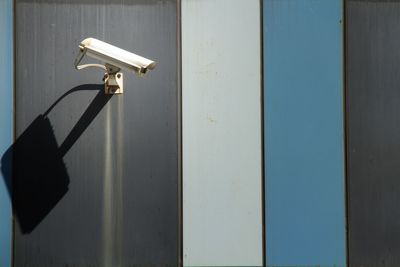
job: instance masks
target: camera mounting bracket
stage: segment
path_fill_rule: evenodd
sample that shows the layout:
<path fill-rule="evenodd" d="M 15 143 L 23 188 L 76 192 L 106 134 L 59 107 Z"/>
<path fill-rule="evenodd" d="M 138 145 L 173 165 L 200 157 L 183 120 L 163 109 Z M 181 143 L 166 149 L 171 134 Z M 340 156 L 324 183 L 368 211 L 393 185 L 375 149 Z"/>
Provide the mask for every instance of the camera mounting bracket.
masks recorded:
<path fill-rule="evenodd" d="M 78 65 L 82 59 L 85 51 L 81 47 L 80 53 L 77 58 L 74 64 L 76 69 L 80 70 L 89 67 L 97 67 L 102 69 L 106 71 L 106 72 L 103 77 L 104 86 L 105 90 L 105 94 L 122 94 L 123 92 L 123 73 L 120 72 L 121 69 L 117 67 L 107 63 L 105 65 L 99 64 L 86 64 Z"/>

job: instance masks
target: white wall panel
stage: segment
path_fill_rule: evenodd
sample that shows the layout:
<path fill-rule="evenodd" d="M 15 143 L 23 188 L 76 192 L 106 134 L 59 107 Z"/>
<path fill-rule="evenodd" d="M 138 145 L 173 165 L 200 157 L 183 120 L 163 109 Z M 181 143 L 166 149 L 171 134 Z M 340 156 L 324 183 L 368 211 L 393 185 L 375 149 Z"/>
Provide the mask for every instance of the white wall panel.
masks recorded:
<path fill-rule="evenodd" d="M 183 158 L 183 250 L 184 266 L 262 266 L 262 182 L 261 105 L 260 4 L 258 0 L 236 0 L 232 1 L 214 0 L 182 0 L 182 70 Z"/>

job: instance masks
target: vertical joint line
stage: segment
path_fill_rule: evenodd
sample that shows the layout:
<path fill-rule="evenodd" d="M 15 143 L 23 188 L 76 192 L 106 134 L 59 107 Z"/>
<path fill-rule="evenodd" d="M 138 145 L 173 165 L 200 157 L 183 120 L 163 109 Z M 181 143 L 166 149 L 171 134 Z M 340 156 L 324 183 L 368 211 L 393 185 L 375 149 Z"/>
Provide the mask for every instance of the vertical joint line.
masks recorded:
<path fill-rule="evenodd" d="M 182 74 L 182 50 L 181 46 L 182 42 L 181 30 L 182 24 L 181 17 L 181 8 L 182 2 L 181 0 L 177 0 L 177 4 L 176 8 L 177 14 L 176 18 L 177 46 L 177 112 L 177 150 L 178 154 L 177 157 L 178 179 L 178 204 L 178 237 L 178 266 L 181 267 L 183 266 L 183 177 L 182 173 L 183 173 L 182 140 Z"/>

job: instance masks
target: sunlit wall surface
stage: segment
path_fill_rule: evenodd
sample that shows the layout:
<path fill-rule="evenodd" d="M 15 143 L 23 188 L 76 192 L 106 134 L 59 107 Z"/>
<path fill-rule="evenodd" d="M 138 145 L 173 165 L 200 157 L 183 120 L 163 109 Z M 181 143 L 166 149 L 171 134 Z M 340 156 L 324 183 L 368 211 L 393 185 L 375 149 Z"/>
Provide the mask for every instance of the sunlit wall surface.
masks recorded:
<path fill-rule="evenodd" d="M 13 145 L 22 157 L 14 157 L 15 167 L 27 170 L 27 180 L 15 170 L 13 174 L 40 201 L 23 207 L 15 205 L 14 266 L 176 266 L 182 263 L 184 267 L 235 266 L 346 266 L 344 167 L 343 91 L 343 0 L 172 0 L 98 1 L 90 0 L 42 1 L 16 0 L 16 54 L 15 125 L 16 141 Z M 125 71 L 124 94 L 111 97 L 103 94 L 102 70 L 74 70 L 73 65 L 79 42 L 87 37 L 97 38 L 156 61 L 157 67 L 141 79 Z M 0 154 L 3 164 L 11 164 L 4 153 L 11 146 L 13 134 L 12 0 L 0 0 L 0 69 L 3 76 L 0 88 Z M 11 260 L 11 204 L 6 179 L 0 179 L 0 267 L 9 267 Z M 59 163 L 59 168 L 46 168 L 54 160 Z M 41 182 L 28 186 L 31 176 Z M 26 200 L 26 195 L 17 193 L 15 198 Z"/>

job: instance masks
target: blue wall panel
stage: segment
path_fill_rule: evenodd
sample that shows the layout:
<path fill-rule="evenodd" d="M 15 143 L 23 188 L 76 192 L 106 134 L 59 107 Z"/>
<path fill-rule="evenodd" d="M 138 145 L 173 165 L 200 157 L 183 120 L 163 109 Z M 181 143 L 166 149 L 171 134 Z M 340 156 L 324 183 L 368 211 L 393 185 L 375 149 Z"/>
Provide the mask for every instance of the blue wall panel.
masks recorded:
<path fill-rule="evenodd" d="M 344 147 L 343 113 L 342 0 L 317 1 L 311 0 L 266 0 L 264 4 L 264 100 L 265 120 L 266 230 L 266 257 L 267 265 L 304 266 L 316 265 L 327 266 L 342 266 L 346 265 L 345 240 Z"/>
<path fill-rule="evenodd" d="M 0 159 L 6 149 L 11 145 L 12 139 L 12 82 L 13 78 L 12 65 L 12 0 L 0 0 L 0 72 L 2 75 L 0 89 Z M 11 249 L 12 217 L 10 196 L 5 182 L 0 171 L 0 266 L 5 267 L 10 266 L 11 262 Z"/>

